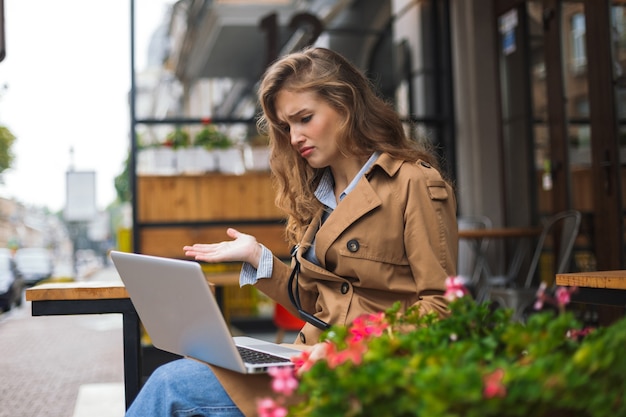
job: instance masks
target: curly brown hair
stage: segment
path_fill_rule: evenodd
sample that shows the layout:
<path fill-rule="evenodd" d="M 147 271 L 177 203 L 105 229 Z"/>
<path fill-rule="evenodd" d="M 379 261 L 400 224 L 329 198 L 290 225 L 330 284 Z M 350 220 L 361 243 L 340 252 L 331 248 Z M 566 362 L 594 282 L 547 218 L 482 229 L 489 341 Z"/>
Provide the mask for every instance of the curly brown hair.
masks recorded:
<path fill-rule="evenodd" d="M 414 141 L 406 135 L 402 122 L 393 106 L 377 95 L 375 88 L 362 72 L 338 53 L 328 49 L 316 47 L 286 55 L 269 66 L 262 78 L 258 91 L 262 112 L 257 121 L 258 131 L 270 137 L 270 165 L 274 184 L 277 192 L 275 204 L 287 214 L 286 237 L 291 245 L 300 242 L 305 230 L 322 206 L 313 194 L 325 169 L 312 168 L 291 145 L 289 132 L 283 128 L 284 123 L 278 119 L 276 108 L 276 98 L 281 89 L 293 92 L 314 92 L 344 117 L 344 123 L 338 126 L 339 148 L 344 155 L 366 158 L 376 151 L 387 153 L 396 158 L 409 161 L 424 160 L 436 167 L 438 162 L 425 141 Z"/>

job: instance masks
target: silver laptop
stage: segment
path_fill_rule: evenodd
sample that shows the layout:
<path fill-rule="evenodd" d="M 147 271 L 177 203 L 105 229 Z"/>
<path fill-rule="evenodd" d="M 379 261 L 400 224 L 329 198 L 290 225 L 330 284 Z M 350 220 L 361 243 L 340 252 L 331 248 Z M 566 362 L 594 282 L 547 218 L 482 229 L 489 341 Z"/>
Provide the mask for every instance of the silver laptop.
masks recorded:
<path fill-rule="evenodd" d="M 112 251 L 111 258 L 122 280 L 141 321 L 155 347 L 183 356 L 194 358 L 220 367 L 243 373 L 264 373 L 269 367 L 284 366 L 294 366 L 290 358 L 300 354 L 299 350 L 290 348 L 262 340 L 248 337 L 233 337 L 198 262 Z"/>

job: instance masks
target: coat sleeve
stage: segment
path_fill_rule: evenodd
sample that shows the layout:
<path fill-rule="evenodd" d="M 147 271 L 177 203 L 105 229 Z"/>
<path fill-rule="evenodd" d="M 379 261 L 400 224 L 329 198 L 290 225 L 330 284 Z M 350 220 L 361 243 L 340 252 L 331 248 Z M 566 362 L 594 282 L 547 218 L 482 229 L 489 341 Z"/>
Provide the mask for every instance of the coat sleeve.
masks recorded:
<path fill-rule="evenodd" d="M 443 295 L 446 289 L 445 279 L 456 274 L 458 243 L 458 230 L 456 218 L 456 200 L 452 188 L 441 176 L 438 171 L 420 160 L 417 164 L 418 175 L 413 176 L 407 181 L 404 240 L 407 255 L 418 295 L 417 305 L 423 312 L 435 312 L 442 316 L 447 315 L 447 301 Z"/>
<path fill-rule="evenodd" d="M 255 285 L 255 287 L 271 298 L 276 302 L 280 304 L 296 316 L 298 316 L 297 312 L 290 302 L 288 292 L 288 281 L 292 270 L 292 266 L 288 265 L 275 256 L 273 259 L 272 274 L 271 278 L 259 279 Z"/>

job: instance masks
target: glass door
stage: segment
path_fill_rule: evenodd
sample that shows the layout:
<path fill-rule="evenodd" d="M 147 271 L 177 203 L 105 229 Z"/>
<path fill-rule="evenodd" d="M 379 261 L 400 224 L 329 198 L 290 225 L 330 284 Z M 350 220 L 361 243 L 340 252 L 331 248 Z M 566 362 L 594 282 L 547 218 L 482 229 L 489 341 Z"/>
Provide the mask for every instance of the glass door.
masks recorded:
<path fill-rule="evenodd" d="M 583 0 L 540 0 L 528 1 L 502 0 L 496 4 L 500 45 L 500 79 L 502 110 L 503 156 L 506 189 L 505 194 L 507 219 L 511 225 L 535 223 L 554 213 L 572 208 L 581 211 L 584 219 L 573 257 L 572 270 L 621 269 L 623 265 L 623 199 L 620 157 L 620 131 L 626 139 L 626 123 L 617 123 L 626 119 L 626 74 L 622 75 L 622 63 L 626 64 L 625 0 L 619 2 Z M 554 277 L 553 270 L 543 268 L 544 277 Z"/>
<path fill-rule="evenodd" d="M 610 17 L 610 39 L 612 63 L 615 111 L 617 120 L 617 139 L 619 150 L 619 159 L 620 163 L 619 172 L 621 199 L 620 199 L 622 211 L 626 206 L 626 98 L 626 0 L 611 2 Z M 622 222 L 621 239 L 626 239 L 623 234 L 626 227 Z M 621 269 L 626 261 L 626 255 L 622 255 Z M 622 242 L 622 251 L 626 250 L 626 243 Z M 622 219 L 626 219 L 626 216 L 622 215 Z"/>

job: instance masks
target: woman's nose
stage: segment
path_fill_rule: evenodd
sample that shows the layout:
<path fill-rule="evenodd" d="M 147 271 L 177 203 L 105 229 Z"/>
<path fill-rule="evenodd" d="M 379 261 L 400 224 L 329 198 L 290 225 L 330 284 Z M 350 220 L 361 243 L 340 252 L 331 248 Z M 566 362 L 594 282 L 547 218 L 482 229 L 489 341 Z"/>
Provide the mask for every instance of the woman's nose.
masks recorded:
<path fill-rule="evenodd" d="M 298 129 L 292 128 L 290 131 L 290 138 L 292 146 L 296 147 L 303 141 L 303 137 L 300 133 Z"/>

